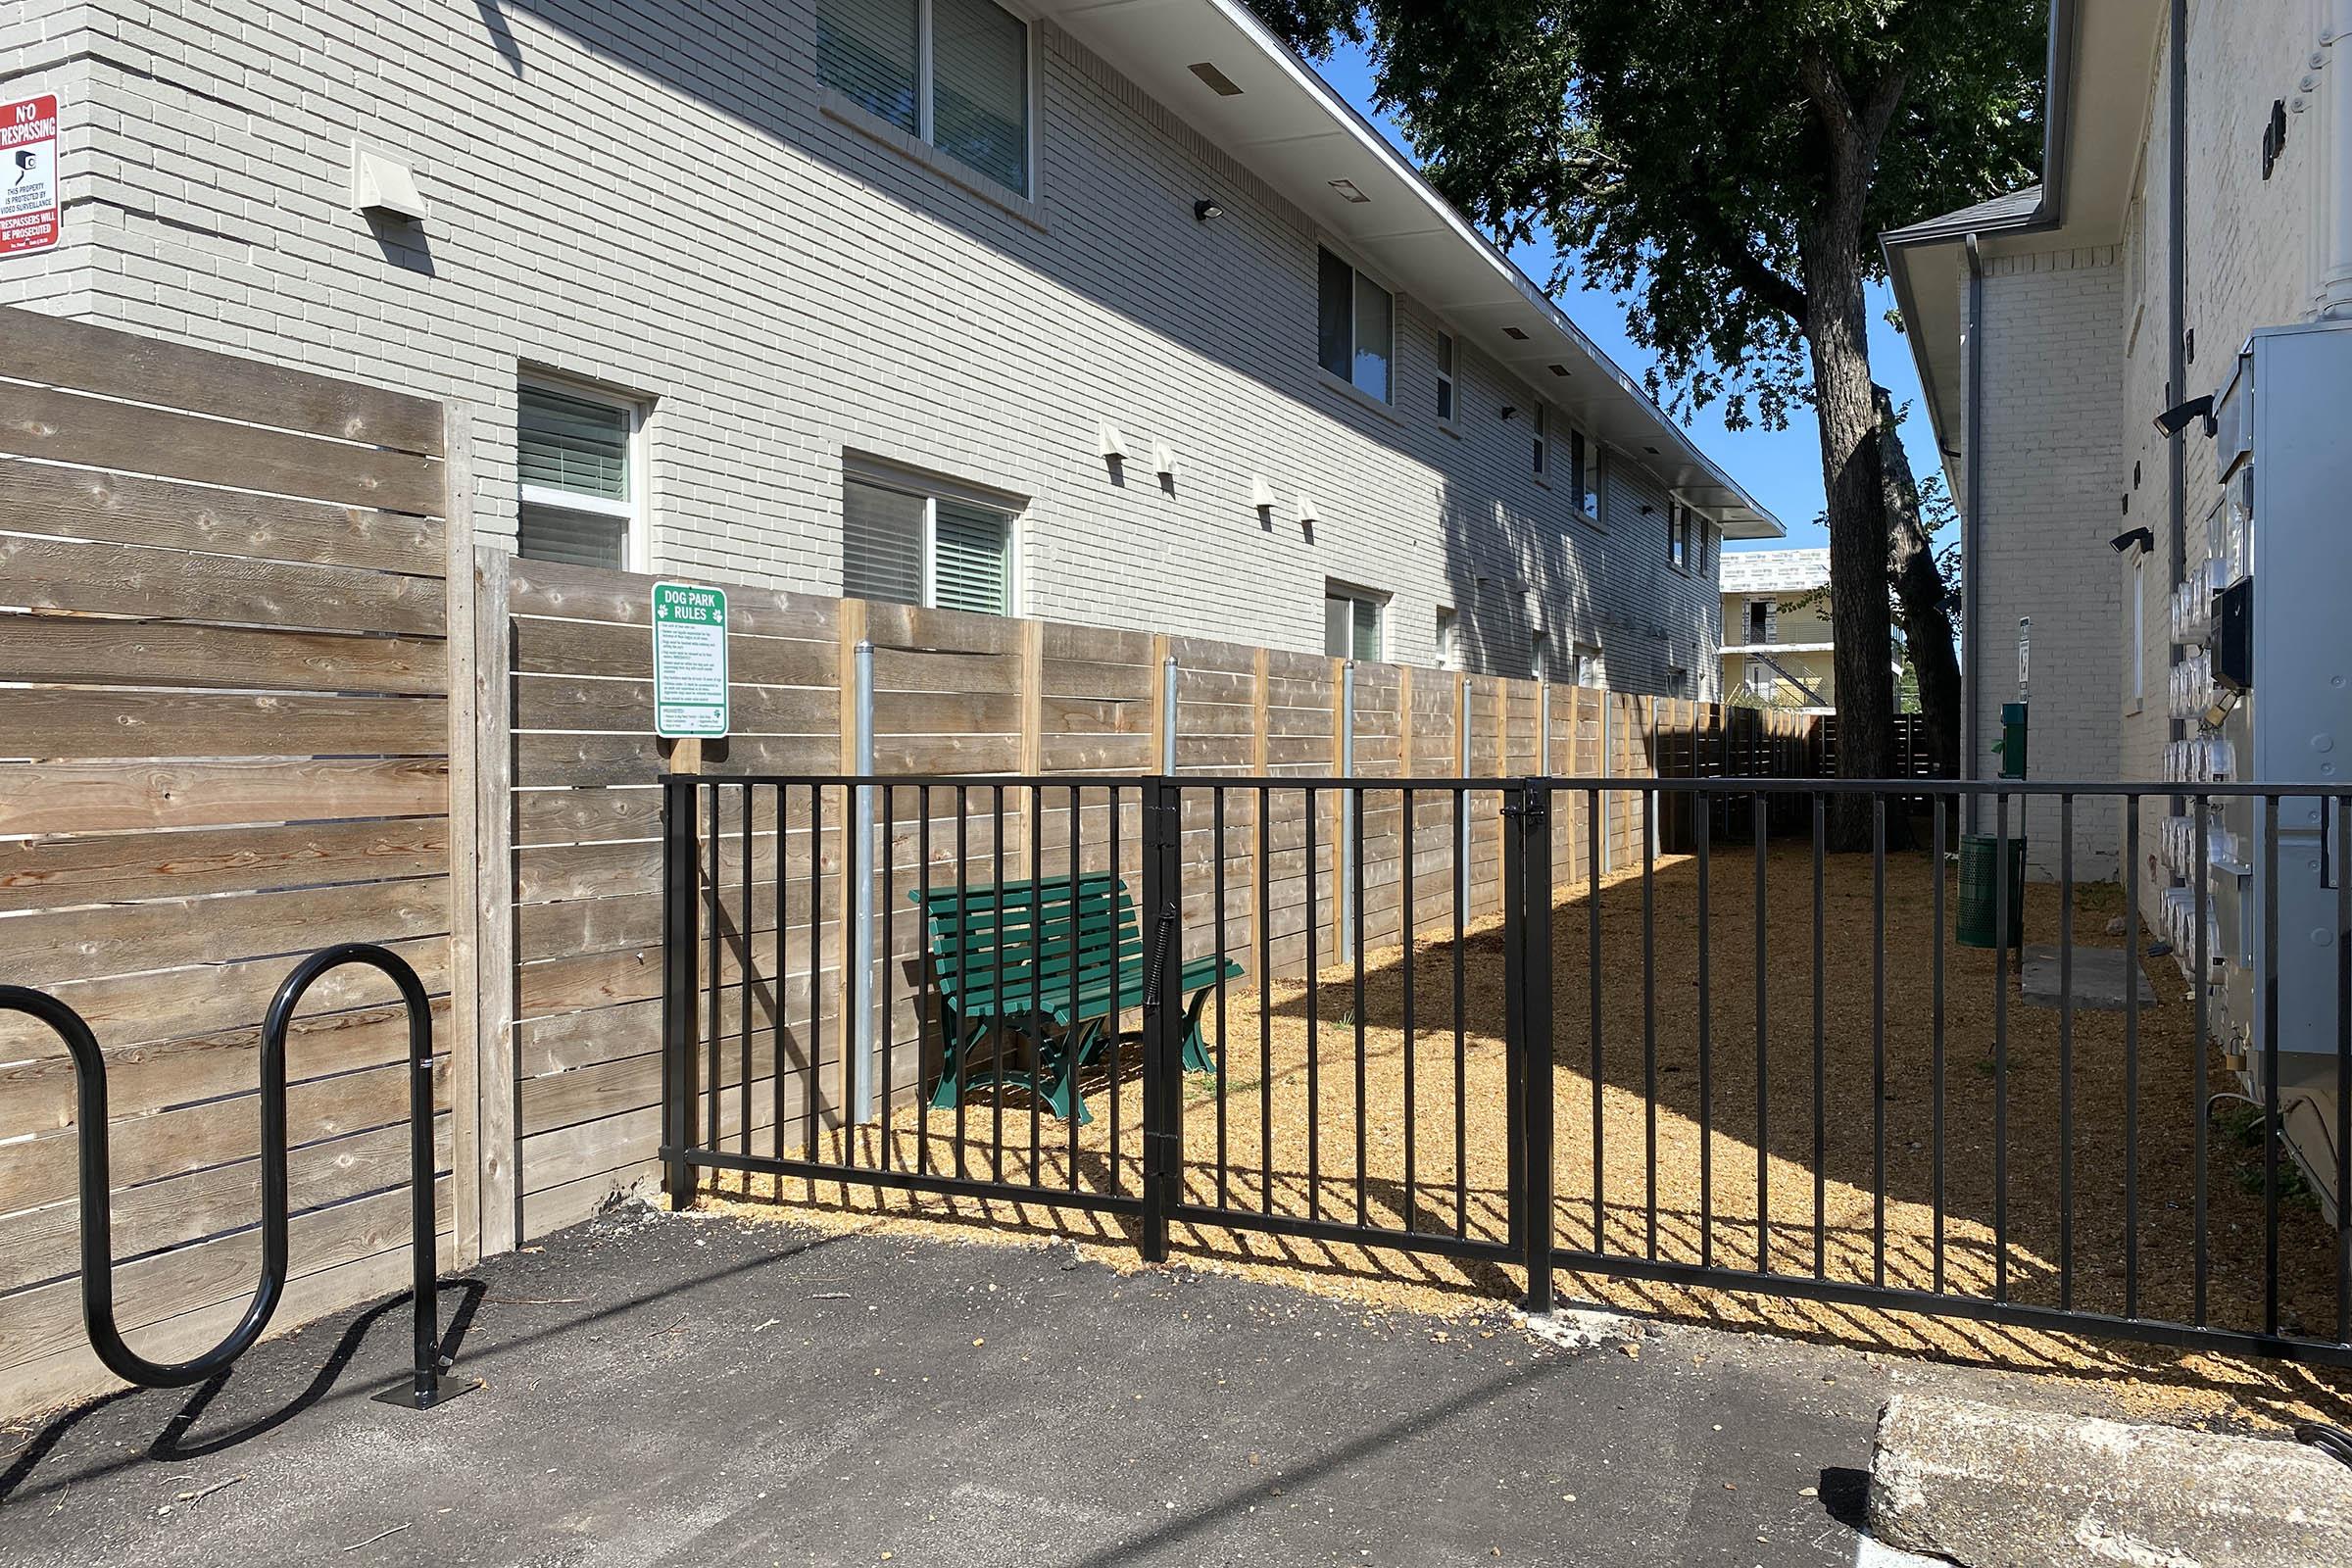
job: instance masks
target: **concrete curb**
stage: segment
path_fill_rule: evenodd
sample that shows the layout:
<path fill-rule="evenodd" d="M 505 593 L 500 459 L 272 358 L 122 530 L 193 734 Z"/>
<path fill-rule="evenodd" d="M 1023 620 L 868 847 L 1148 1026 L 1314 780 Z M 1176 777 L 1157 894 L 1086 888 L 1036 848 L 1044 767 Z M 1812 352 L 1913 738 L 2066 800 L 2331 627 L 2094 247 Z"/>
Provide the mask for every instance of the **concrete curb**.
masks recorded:
<path fill-rule="evenodd" d="M 1869 1493 L 1869 1527 L 1878 1541 L 1906 1551 L 1936 1554 L 1972 1568 L 2335 1568 L 2352 1561 L 2352 1468 L 2295 1443 L 2218 1436 L 2089 1418 L 2048 1415 L 1944 1398 L 1899 1395 L 1881 1412 Z"/>

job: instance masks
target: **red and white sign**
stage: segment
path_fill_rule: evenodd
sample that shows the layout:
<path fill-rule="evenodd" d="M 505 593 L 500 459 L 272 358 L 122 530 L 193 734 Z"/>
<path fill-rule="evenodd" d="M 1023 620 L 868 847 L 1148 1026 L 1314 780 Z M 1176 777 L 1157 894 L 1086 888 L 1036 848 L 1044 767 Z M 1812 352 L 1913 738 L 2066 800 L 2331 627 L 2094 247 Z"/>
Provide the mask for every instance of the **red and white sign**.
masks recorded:
<path fill-rule="evenodd" d="M 56 94 L 43 95 L 0 105 L 0 257 L 44 250 L 58 244 L 61 228 L 57 162 L 59 108 Z"/>

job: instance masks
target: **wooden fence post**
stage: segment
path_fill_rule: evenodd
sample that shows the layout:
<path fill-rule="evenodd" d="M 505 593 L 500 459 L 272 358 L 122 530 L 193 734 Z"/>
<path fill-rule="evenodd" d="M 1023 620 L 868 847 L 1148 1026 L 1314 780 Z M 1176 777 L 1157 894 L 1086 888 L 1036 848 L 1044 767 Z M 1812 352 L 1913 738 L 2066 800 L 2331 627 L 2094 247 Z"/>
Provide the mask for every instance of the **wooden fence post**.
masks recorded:
<path fill-rule="evenodd" d="M 444 407 L 444 574 L 449 739 L 448 830 L 449 968 L 451 989 L 448 1047 L 450 1054 L 453 1268 L 469 1268 L 482 1253 L 482 1170 L 479 1152 L 483 1025 L 481 981 L 486 919 L 479 839 L 481 806 L 477 668 L 479 598 L 471 522 L 470 410 L 454 402 Z"/>
<path fill-rule="evenodd" d="M 518 1066 L 515 1054 L 516 982 L 514 929 L 513 633 L 510 606 L 510 554 L 501 547 L 477 546 L 468 575 L 473 603 L 474 731 L 470 747 L 473 769 L 475 882 L 469 893 L 482 921 L 475 965 L 479 999 L 477 1027 L 480 1211 L 480 1251 L 486 1255 L 512 1250 L 520 1240 Z"/>

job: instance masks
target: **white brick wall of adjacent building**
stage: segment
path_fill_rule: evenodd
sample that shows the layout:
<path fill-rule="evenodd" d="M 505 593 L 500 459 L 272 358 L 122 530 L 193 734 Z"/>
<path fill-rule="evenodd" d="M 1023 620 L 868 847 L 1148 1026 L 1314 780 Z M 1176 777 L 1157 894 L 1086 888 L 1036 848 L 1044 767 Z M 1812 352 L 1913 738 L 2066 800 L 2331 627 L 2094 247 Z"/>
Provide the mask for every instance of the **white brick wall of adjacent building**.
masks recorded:
<path fill-rule="evenodd" d="M 1456 610 L 1470 667 L 1525 674 L 1536 623 L 1553 648 L 1598 646 L 1611 686 L 1662 692 L 1677 668 L 1713 685 L 1718 608 L 1712 573 L 1668 564 L 1668 492 L 1637 453 L 1613 452 L 1597 526 L 1530 475 L 1526 413 L 1544 392 L 1474 349 L 1475 331 L 1399 298 L 1393 407 L 1351 392 L 1316 365 L 1317 223 L 1053 24 L 1034 24 L 1038 199 L 1021 201 L 863 122 L 816 81 L 809 0 L 727 7 L 382 0 L 365 7 L 266 0 L 16 2 L 0 22 L 0 77 L 10 95 L 54 87 L 65 95 L 66 244 L 0 268 L 0 299 L 466 402 L 477 411 L 475 516 L 486 538 L 514 537 L 517 373 L 555 371 L 643 401 L 651 569 L 838 593 L 844 464 L 884 463 L 997 492 L 1020 504 L 1014 564 L 1020 612 L 1322 651 L 1327 581 L 1387 594 L 1387 657 L 1432 662 L 1440 607 Z M 352 213 L 348 169 L 355 137 L 414 167 L 433 211 L 416 227 Z M 1440 325 L 1460 341 L 1457 424 L 1442 429 L 1432 408 Z M 1104 421 L 1130 442 L 1123 472 L 1097 456 Z M 1145 459 L 1155 440 L 1175 449 L 1178 477 L 1163 487 Z M 1553 416 L 1554 451 L 1564 454 L 1573 388 Z M 1263 516 L 1250 503 L 1261 476 L 1279 499 Z M 1196 221 L 1202 195 L 1225 216 Z"/>

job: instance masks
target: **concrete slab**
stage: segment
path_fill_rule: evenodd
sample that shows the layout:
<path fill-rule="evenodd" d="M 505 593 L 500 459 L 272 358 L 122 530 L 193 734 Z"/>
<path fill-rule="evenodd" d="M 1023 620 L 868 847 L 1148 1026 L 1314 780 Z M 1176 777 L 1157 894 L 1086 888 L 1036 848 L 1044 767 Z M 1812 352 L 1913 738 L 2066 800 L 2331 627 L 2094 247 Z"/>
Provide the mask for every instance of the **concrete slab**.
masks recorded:
<path fill-rule="evenodd" d="M 229 1563 L 636 1565 L 958 1565 L 1302 1564 L 1835 1565 L 1866 1561 L 1859 1530 L 1875 1415 L 1903 1372 L 1851 1350 L 1712 1331 L 1567 1317 L 1536 1326 L 1574 1349 L 1544 1342 L 1498 1308 L 1467 1322 L 1399 1315 L 1241 1280 L 1164 1268 L 1127 1276 L 1078 1260 L 1066 1246 L 974 1247 L 630 1210 L 483 1265 L 459 1368 L 487 1386 L 434 1413 L 393 1409 L 367 1397 L 403 1364 L 407 1322 L 398 1304 L 343 1315 L 259 1347 L 217 1387 L 128 1393 L 48 1421 L 0 1430 L 0 1554 L 12 1568 Z"/>
<path fill-rule="evenodd" d="M 2078 944 L 2073 949 L 2072 981 L 2074 1004 L 2078 1009 L 2119 1011 L 2126 1009 L 2128 977 L 2134 971 L 2124 949 L 2117 947 L 2094 947 Z M 2028 944 L 2023 951 L 2020 981 L 2024 1001 L 2055 1009 L 2061 1005 L 2061 949 L 2054 944 Z M 2154 1005 L 2159 999 L 2142 969 L 2136 977 L 2142 1005 Z"/>
<path fill-rule="evenodd" d="M 1870 1528 L 1885 1544 L 1981 1568 L 2329 1568 L 2352 1562 L 2352 1468 L 2299 1444 L 2015 1410 L 1982 1402 L 1899 1395 L 1883 1414 L 1868 1495 Z"/>

